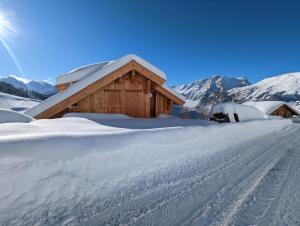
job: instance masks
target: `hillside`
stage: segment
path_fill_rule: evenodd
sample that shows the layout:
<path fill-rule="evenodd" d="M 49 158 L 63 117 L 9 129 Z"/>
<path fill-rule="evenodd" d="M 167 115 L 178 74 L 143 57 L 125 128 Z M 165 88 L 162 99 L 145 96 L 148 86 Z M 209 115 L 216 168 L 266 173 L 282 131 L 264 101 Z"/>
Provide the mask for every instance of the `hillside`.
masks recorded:
<path fill-rule="evenodd" d="M 28 109 L 33 107 L 39 103 L 40 103 L 40 100 L 39 100 L 28 98 L 21 97 L 0 92 L 0 108 L 11 109 L 11 110 L 23 112 Z"/>
<path fill-rule="evenodd" d="M 0 92 L 19 96 L 24 97 L 38 99 L 43 100 L 53 95 L 57 92 L 55 87 L 51 84 L 49 82 L 43 81 L 28 80 L 20 77 L 14 76 L 6 76 L 8 77 L 4 77 L 0 78 Z"/>
<path fill-rule="evenodd" d="M 228 96 L 230 100 L 241 103 L 246 101 L 269 100 L 275 100 L 286 101 L 288 102 L 293 101 L 300 100 L 300 72 L 295 73 L 290 73 L 276 76 L 268 78 L 254 84 L 244 87 L 234 88 L 228 91 Z"/>

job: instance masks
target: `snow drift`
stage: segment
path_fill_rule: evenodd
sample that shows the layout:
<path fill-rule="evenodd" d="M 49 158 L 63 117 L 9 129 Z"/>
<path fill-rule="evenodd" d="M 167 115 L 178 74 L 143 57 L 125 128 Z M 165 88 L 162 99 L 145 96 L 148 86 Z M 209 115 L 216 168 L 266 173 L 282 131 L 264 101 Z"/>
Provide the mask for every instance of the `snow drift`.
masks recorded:
<path fill-rule="evenodd" d="M 0 123 L 27 123 L 33 121 L 34 119 L 24 114 L 9 110 L 0 108 Z"/>
<path fill-rule="evenodd" d="M 229 185 L 234 185 L 233 176 L 240 171 L 241 177 L 246 178 L 246 160 L 257 152 L 245 150 L 254 140 L 267 135 L 274 136 L 274 132 L 292 126 L 291 122 L 286 120 L 273 120 L 272 122 L 265 120 L 226 125 L 214 124 L 199 120 L 182 120 L 175 118 L 153 119 L 144 120 L 140 119 L 121 120 L 115 127 L 112 122 L 105 121 L 99 124 L 82 118 L 63 118 L 50 120 L 38 120 L 25 124 L 0 124 L 0 224 L 9 225 L 57 225 L 92 224 L 96 225 L 109 224 L 161 224 L 178 224 L 186 219 L 193 219 L 192 211 L 203 202 L 197 196 L 210 200 L 214 197 L 211 193 L 225 182 Z M 254 161 L 249 170 L 257 169 L 260 173 L 264 166 L 271 161 L 268 154 L 266 160 Z M 189 194 L 202 183 L 210 182 L 209 176 L 214 174 L 215 169 L 217 173 L 227 172 L 212 179 L 212 183 L 193 194 Z M 244 156 L 245 160 L 235 164 L 232 169 L 228 164 Z M 248 188 L 248 182 L 253 184 L 253 180 L 248 179 L 242 188 Z M 231 189 L 230 192 L 239 192 L 239 189 Z M 220 208 L 225 208 L 225 204 L 220 203 Z M 180 200 L 188 194 L 188 199 Z M 214 218 L 204 218 L 203 222 Z M 238 170 L 241 164 L 244 170 Z M 230 196 L 219 195 L 228 199 Z M 238 145 L 244 148 L 233 148 Z M 140 129 L 133 129 L 136 125 Z"/>

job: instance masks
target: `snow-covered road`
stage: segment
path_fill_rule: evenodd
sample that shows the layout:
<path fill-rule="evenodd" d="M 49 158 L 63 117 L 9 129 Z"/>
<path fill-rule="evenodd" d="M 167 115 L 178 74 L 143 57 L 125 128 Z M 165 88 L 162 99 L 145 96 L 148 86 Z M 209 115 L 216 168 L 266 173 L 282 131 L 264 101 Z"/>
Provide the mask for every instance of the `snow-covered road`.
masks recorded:
<path fill-rule="evenodd" d="M 112 123 L 97 124 L 86 120 L 72 119 L 37 121 L 29 124 L 0 126 L 0 225 L 30 225 L 34 224 L 49 225 L 118 225 L 122 224 L 131 225 L 300 225 L 300 127 L 286 120 L 267 120 L 224 125 L 210 125 L 196 121 L 174 121 L 167 119 L 146 122 L 152 127 L 141 129 L 143 122 L 131 121 L 118 123 L 119 129 Z"/>
<path fill-rule="evenodd" d="M 174 178 L 168 178 L 166 182 L 158 185 L 150 186 L 141 194 L 134 197 L 129 197 L 126 201 L 108 208 L 100 214 L 89 221 L 90 224 L 96 225 L 100 222 L 104 224 L 117 224 L 121 223 L 137 225 L 300 225 L 300 126 L 281 131 L 238 145 L 227 150 L 229 158 L 219 155 L 206 159 L 205 170 L 201 165 L 200 161 L 196 160 L 188 163 L 185 169 L 180 169 Z"/>

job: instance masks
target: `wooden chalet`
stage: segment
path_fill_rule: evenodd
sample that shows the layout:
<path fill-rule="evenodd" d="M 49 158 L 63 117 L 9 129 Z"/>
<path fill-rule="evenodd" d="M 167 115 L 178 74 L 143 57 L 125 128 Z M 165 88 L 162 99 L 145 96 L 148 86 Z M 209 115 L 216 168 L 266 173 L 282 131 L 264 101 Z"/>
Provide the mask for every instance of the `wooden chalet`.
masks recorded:
<path fill-rule="evenodd" d="M 286 102 L 282 101 L 255 101 L 251 102 L 247 102 L 243 104 L 248 105 L 255 107 L 261 111 L 266 117 L 275 116 L 279 116 L 285 118 L 290 118 L 294 116 L 299 116 L 300 114 L 295 108 L 287 104 Z"/>
<path fill-rule="evenodd" d="M 58 77 L 56 83 L 58 93 L 25 112 L 28 115 L 37 119 L 45 119 L 62 117 L 65 114 L 70 112 L 89 113 L 106 113 L 125 114 L 132 117 L 144 118 L 155 117 L 161 114 L 171 114 L 171 105 L 182 105 L 185 101 L 183 97 L 165 85 L 166 77 L 162 71 L 143 59 L 135 55 L 127 55 L 117 60 L 98 63 L 82 67 L 71 71 Z"/>

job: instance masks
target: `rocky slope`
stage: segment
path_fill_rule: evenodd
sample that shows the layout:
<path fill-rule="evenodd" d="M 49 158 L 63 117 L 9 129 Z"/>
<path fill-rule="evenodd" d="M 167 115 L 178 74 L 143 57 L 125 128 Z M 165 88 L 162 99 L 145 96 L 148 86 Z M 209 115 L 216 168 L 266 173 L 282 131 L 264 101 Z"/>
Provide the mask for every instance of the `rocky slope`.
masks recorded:
<path fill-rule="evenodd" d="M 196 110 L 205 116 L 205 115 L 209 114 L 211 108 L 214 104 L 223 102 L 229 99 L 227 93 L 230 89 L 237 87 L 242 87 L 252 84 L 248 80 L 242 77 L 239 78 L 222 76 L 213 76 L 206 79 L 199 80 L 187 85 L 175 86 L 171 87 L 175 90 L 185 96 L 188 101 L 187 104 L 191 106 L 192 104 Z"/>

